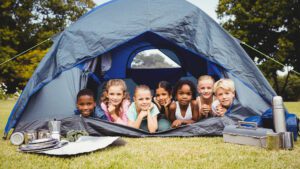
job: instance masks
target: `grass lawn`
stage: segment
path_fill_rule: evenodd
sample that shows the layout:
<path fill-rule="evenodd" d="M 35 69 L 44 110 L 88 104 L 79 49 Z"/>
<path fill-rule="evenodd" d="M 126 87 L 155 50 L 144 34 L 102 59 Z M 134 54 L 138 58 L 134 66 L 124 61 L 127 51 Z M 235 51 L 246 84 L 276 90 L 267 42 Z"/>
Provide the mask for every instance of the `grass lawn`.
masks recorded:
<path fill-rule="evenodd" d="M 214 168 L 212 169 L 222 168 L 293 168 L 291 169 L 300 168 L 300 141 L 296 142 L 292 151 L 281 150 L 277 151 L 269 151 L 261 148 L 224 143 L 222 137 L 196 137 L 192 138 L 122 138 L 128 143 L 124 146 L 116 147 L 109 147 L 106 149 L 87 154 L 70 157 L 59 157 L 22 153 L 17 151 L 17 147 L 10 144 L 9 140 L 0 140 L 0 168 L 6 169 L 11 168 L 101 168 L 162 168 Z M 0 133 L 2 138 L 4 128 L 6 124 L 9 114 L 14 105 L 15 101 L 4 101 L 0 100 Z M 285 104 L 290 112 L 293 112 L 300 116 L 300 102 L 290 102 Z"/>

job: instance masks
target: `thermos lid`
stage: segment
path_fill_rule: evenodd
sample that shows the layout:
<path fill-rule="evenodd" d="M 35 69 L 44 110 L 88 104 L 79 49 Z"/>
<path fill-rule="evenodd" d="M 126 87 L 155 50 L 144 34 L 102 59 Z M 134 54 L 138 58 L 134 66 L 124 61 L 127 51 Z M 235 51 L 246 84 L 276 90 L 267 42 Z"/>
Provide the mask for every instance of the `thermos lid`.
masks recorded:
<path fill-rule="evenodd" d="M 273 99 L 273 107 L 276 108 L 283 108 L 283 100 L 281 96 L 274 96 Z"/>
<path fill-rule="evenodd" d="M 10 138 L 11 143 L 14 145 L 21 145 L 24 141 L 24 134 L 20 132 L 16 132 L 12 134 Z"/>

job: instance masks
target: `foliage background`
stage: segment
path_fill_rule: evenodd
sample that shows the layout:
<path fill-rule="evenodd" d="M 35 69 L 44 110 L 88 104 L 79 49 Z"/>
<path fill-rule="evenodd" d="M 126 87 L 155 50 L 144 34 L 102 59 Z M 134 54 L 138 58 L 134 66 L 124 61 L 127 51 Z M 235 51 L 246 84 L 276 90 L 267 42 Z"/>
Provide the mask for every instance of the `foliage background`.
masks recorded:
<path fill-rule="evenodd" d="M 0 22 L 1 20 L 0 29 L 0 63 L 1 63 L 28 49 L 33 46 L 51 37 L 79 18 L 84 13 L 95 5 L 92 0 L 0 0 Z M 0 82 L 3 82 L 7 85 L 8 93 L 15 93 L 16 87 L 23 89 L 26 83 L 51 44 L 52 42 L 48 41 L 34 50 L 18 58 L 0 66 Z"/>
<path fill-rule="evenodd" d="M 221 19 L 221 25 L 235 37 L 248 44 L 265 53 L 274 59 L 282 63 L 288 67 L 300 72 L 300 60 L 299 56 L 300 52 L 300 4 L 299 0 L 277 0 L 273 1 L 255 0 L 251 0 L 247 1 L 243 0 L 220 0 L 216 11 L 219 19 Z M 299 91 L 300 86 L 299 82 L 300 76 L 289 72 L 286 76 L 278 76 L 277 71 L 279 70 L 283 70 L 283 67 L 244 46 L 245 49 L 250 56 L 257 64 L 260 69 L 272 85 L 277 94 L 283 96 L 285 100 L 300 100 L 299 92 L 297 93 L 294 91 Z"/>

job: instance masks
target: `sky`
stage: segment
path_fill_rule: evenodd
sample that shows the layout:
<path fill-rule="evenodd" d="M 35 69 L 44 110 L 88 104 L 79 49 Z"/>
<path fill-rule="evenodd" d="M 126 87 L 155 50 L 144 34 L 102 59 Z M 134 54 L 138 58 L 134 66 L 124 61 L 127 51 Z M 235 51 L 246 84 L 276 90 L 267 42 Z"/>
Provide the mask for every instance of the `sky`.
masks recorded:
<path fill-rule="evenodd" d="M 197 6 L 205 12 L 212 18 L 217 21 L 217 16 L 215 11 L 218 3 L 218 0 L 186 0 L 189 2 L 195 5 L 196 6 Z M 98 5 L 109 1 L 111 0 L 94 0 L 94 2 Z"/>

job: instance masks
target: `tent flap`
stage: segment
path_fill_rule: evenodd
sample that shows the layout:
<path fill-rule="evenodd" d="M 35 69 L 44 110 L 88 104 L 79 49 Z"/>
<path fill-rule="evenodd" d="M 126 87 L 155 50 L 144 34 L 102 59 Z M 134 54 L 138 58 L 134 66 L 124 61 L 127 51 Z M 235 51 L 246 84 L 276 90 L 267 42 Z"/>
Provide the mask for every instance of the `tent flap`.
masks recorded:
<path fill-rule="evenodd" d="M 228 117 L 217 117 L 213 118 L 205 119 L 196 123 L 189 125 L 182 126 L 176 129 L 172 129 L 160 132 L 154 133 L 150 133 L 146 131 L 105 121 L 99 119 L 89 118 L 83 118 L 75 115 L 70 117 L 61 119 L 61 133 L 64 137 L 69 130 L 83 130 L 87 131 L 90 135 L 95 136 L 114 136 L 137 137 L 168 137 L 173 136 L 180 137 L 203 136 L 220 136 L 225 126 L 231 124 L 235 124 L 235 121 Z M 15 132 L 21 131 L 25 131 L 41 129 L 48 129 L 48 121 L 34 121 L 34 122 L 21 125 L 15 129 Z"/>

